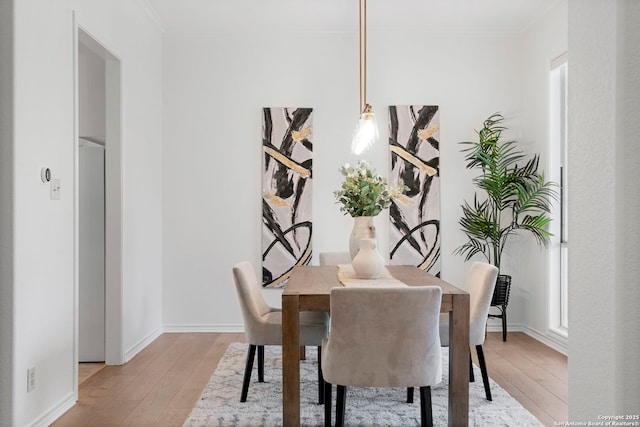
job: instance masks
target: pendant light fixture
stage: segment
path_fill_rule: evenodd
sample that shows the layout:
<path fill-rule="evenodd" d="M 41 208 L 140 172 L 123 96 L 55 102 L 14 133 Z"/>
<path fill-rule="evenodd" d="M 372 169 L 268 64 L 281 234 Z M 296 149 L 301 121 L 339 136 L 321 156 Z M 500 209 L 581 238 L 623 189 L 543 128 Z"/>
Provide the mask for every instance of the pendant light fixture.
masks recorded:
<path fill-rule="evenodd" d="M 367 0 L 359 0 L 359 91 L 360 95 L 359 106 L 361 115 L 355 128 L 352 143 L 352 152 L 357 155 L 362 154 L 374 144 L 378 138 L 378 129 L 375 115 L 371 107 L 367 102 L 366 94 L 367 86 Z"/>

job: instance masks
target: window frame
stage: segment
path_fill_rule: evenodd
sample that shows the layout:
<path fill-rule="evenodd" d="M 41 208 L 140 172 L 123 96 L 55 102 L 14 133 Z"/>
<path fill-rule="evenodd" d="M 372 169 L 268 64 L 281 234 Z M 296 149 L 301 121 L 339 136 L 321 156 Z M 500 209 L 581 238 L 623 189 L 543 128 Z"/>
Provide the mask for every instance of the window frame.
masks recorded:
<path fill-rule="evenodd" d="M 564 338 L 568 338 L 568 262 L 569 252 L 567 210 L 567 198 L 568 194 L 567 175 L 568 168 L 567 155 L 567 119 L 568 115 L 567 94 L 567 85 L 569 73 L 568 54 L 564 53 L 551 61 L 549 77 L 549 178 L 559 184 L 559 201 L 553 204 L 551 213 L 553 220 L 550 226 L 550 231 L 554 234 L 551 238 L 549 254 L 548 309 L 548 330 Z"/>

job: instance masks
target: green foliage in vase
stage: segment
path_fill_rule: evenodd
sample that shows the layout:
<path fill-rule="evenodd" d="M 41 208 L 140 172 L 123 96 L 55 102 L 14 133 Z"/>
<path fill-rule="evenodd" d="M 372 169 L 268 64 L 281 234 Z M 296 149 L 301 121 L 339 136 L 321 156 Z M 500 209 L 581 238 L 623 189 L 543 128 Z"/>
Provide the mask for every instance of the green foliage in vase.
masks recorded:
<path fill-rule="evenodd" d="M 345 178 L 343 182 L 340 190 L 333 192 L 336 198 L 338 203 L 343 204 L 340 209 L 344 214 L 348 214 L 353 217 L 368 216 L 375 216 L 391 205 L 391 199 L 401 194 L 405 190 L 405 186 L 401 184 L 397 189 L 388 185 L 387 179 L 378 175 L 368 162 L 361 160 L 356 167 L 351 167 L 348 163 L 341 167 L 340 171 Z"/>
<path fill-rule="evenodd" d="M 463 214 L 459 221 L 462 230 L 466 234 L 468 241 L 456 249 L 455 254 L 464 255 L 467 261 L 477 254 L 482 254 L 488 262 L 500 268 L 503 251 L 509 237 L 521 231 L 530 232 L 541 246 L 548 245 L 551 234 L 546 227 L 551 221 L 550 213 L 551 201 L 558 199 L 557 184 L 545 180 L 543 172 L 538 172 L 539 158 L 537 154 L 527 160 L 523 151 L 518 148 L 516 141 L 500 141 L 501 134 L 506 128 L 501 125 L 504 119 L 501 114 L 496 113 L 484 121 L 483 128 L 478 132 L 478 142 L 462 142 L 468 147 L 464 149 L 467 169 L 477 169 L 481 173 L 472 181 L 484 194 L 479 198 L 476 192 L 472 205 L 466 202 L 462 206 Z"/>

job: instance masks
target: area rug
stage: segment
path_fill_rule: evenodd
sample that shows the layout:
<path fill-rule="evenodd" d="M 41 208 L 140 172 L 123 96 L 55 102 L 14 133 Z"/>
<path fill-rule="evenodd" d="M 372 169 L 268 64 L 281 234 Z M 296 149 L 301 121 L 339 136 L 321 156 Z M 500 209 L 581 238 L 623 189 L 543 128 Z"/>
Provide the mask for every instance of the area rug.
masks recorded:
<path fill-rule="evenodd" d="M 257 383 L 257 369 L 255 365 L 246 403 L 239 402 L 248 345 L 243 343 L 231 343 L 184 425 L 185 427 L 206 426 L 282 426 L 282 360 L 281 347 L 265 347 L 265 383 Z M 415 393 L 414 404 L 406 404 L 406 389 L 380 389 L 350 387 L 347 393 L 346 426 L 396 426 L 403 427 L 420 425 L 419 393 Z M 496 383 L 490 379 L 493 402 L 486 401 L 479 368 L 474 365 L 476 382 L 470 384 L 470 404 L 469 425 L 479 427 L 516 426 L 542 426 L 538 420 Z M 307 359 L 301 362 L 301 426 L 322 426 L 324 422 L 323 406 L 317 404 L 317 360 L 315 348 L 307 350 Z M 448 349 L 443 347 L 443 382 L 432 388 L 432 398 L 434 426 L 447 426 L 447 411 L 448 393 L 447 380 L 448 370 Z M 334 387 L 332 412 L 335 420 L 335 391 Z"/>

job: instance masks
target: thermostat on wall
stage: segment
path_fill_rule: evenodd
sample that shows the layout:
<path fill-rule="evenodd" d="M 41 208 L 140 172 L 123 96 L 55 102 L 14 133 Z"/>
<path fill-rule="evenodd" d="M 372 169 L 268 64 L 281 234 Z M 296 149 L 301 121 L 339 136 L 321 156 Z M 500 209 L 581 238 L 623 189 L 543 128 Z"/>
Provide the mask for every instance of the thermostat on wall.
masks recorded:
<path fill-rule="evenodd" d="M 49 182 L 51 179 L 51 172 L 49 168 L 45 167 L 44 166 L 41 170 L 41 179 L 43 183 Z"/>

